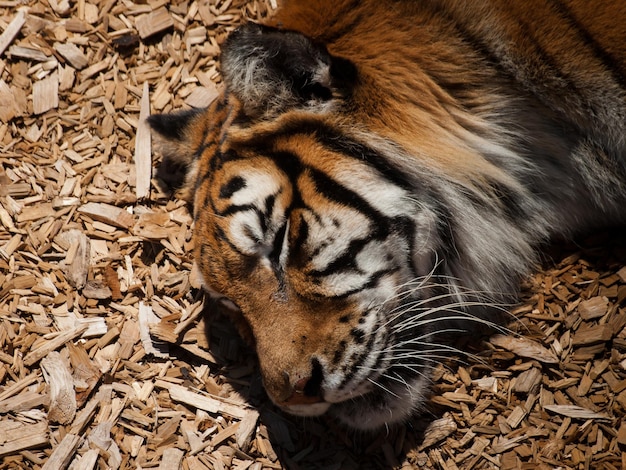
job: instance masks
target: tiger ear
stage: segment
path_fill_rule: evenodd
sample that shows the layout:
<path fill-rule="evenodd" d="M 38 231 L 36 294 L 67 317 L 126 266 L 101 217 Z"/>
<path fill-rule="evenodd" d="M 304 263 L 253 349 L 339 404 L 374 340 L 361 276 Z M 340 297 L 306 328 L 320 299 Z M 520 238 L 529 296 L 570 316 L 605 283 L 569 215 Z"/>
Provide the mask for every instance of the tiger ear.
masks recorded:
<path fill-rule="evenodd" d="M 159 149 L 163 156 L 163 159 L 157 170 L 157 178 L 165 183 L 169 189 L 179 189 L 183 187 L 188 179 L 195 156 L 193 149 L 193 129 L 202 118 L 206 109 L 192 109 L 166 114 L 150 115 L 147 120 L 151 128 L 159 138 Z"/>
<path fill-rule="evenodd" d="M 221 58 L 222 74 L 228 91 L 234 94 L 242 103 L 244 112 L 249 116 L 254 117 L 271 115 L 295 107 L 303 107 L 323 103 L 339 97 L 345 96 L 356 79 L 356 68 L 350 61 L 330 55 L 324 46 L 299 33 L 253 24 L 249 24 L 236 29 L 223 44 Z"/>

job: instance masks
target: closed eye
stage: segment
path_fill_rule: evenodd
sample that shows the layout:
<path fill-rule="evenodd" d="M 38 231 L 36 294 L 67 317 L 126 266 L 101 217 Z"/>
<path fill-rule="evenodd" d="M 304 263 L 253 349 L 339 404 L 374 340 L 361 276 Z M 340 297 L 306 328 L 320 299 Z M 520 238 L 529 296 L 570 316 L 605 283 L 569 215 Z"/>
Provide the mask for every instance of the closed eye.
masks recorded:
<path fill-rule="evenodd" d="M 275 270 L 282 270 L 285 263 L 288 246 L 286 237 L 287 235 L 288 222 L 285 222 L 276 233 L 273 242 L 271 251 L 268 255 L 268 258 L 272 266 Z"/>

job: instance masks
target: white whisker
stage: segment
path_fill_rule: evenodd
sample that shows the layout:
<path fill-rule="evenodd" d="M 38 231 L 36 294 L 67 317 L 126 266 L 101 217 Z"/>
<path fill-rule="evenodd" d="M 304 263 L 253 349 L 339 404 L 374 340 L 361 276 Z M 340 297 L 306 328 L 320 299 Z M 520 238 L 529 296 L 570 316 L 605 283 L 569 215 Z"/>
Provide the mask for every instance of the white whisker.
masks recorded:
<path fill-rule="evenodd" d="M 374 380 L 370 378 L 367 379 L 367 380 L 374 385 L 380 388 L 387 393 L 397 398 L 401 398 L 398 395 Z"/>

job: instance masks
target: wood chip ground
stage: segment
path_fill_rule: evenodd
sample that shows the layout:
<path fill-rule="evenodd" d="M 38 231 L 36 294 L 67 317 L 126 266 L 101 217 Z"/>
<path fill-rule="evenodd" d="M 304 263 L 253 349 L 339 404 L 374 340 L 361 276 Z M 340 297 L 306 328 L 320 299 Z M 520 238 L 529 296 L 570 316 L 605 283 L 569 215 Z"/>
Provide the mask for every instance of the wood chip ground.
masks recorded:
<path fill-rule="evenodd" d="M 470 348 L 471 356 L 454 358 L 436 370 L 434 392 L 425 413 L 406 424 L 371 436 L 347 432 L 331 420 L 304 420 L 286 416 L 274 408 L 264 395 L 254 359 L 227 322 L 206 313 L 202 296 L 195 288 L 190 259 L 190 217 L 184 204 L 159 191 L 152 178 L 151 143 L 143 121 L 146 114 L 208 104 L 220 85 L 218 54 L 223 38 L 245 18 L 261 18 L 275 7 L 272 1 L 215 0 L 199 1 L 51 0 L 47 2 L 0 0 L 0 469 L 272 469 L 289 468 L 352 469 L 375 468 L 428 469 L 626 469 L 626 329 L 626 237 L 619 231 L 562 251 L 528 282 L 527 294 L 512 328 L 520 335 L 499 335 Z"/>

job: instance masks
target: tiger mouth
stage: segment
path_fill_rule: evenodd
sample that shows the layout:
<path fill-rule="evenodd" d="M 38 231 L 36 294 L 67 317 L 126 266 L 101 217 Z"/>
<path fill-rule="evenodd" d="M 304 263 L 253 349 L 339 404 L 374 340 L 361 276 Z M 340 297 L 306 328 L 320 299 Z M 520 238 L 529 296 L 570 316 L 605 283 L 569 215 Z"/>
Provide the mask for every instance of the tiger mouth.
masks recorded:
<path fill-rule="evenodd" d="M 365 370 L 369 373 L 356 373 L 356 377 L 342 376 L 336 371 L 330 371 L 324 376 L 316 376 L 317 383 L 312 386 L 296 386 L 291 396 L 287 399 L 277 403 L 278 406 L 288 413 L 299 416 L 312 417 L 319 416 L 326 413 L 343 415 L 342 409 L 350 407 L 349 403 L 364 402 L 375 402 L 386 401 L 378 395 L 391 397 L 398 396 L 392 389 L 393 385 L 381 383 L 386 381 L 385 374 L 392 366 L 392 357 L 384 353 L 387 348 L 383 347 L 375 351 L 362 351 L 363 360 L 354 368 L 361 371 Z"/>
<path fill-rule="evenodd" d="M 393 423 L 402 422 L 423 406 L 424 400 L 429 388 L 429 383 L 424 377 L 420 376 L 402 386 L 398 385 L 390 386 L 385 392 L 381 389 L 374 389 L 368 393 L 336 403 L 332 403 L 325 401 L 307 404 L 296 404 L 280 407 L 287 413 L 301 417 L 318 417 L 326 414 L 336 419 L 343 424 L 352 428 L 364 431 L 370 431 Z"/>

